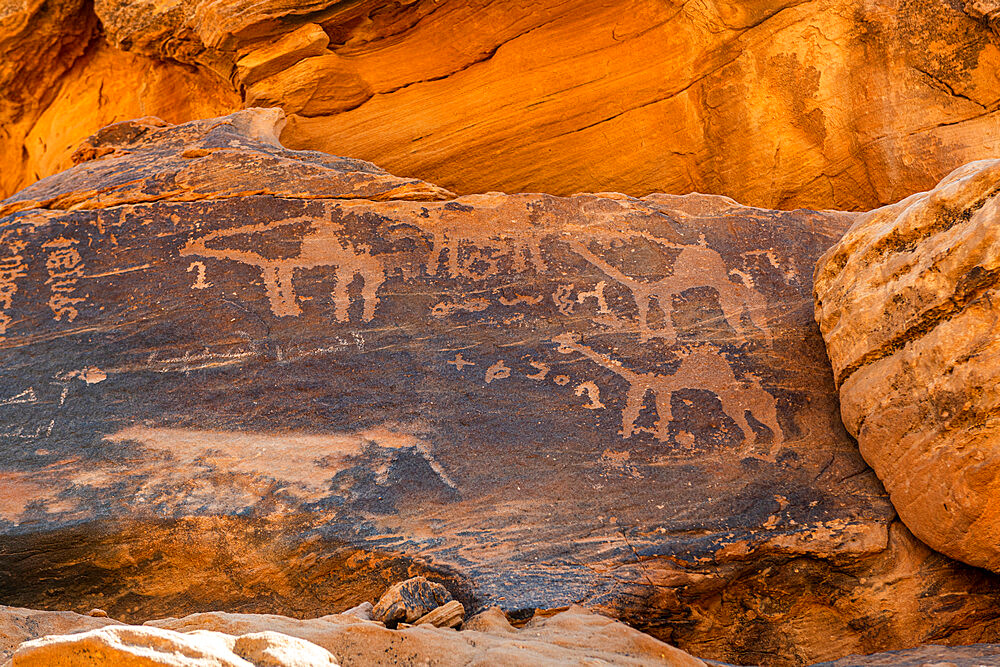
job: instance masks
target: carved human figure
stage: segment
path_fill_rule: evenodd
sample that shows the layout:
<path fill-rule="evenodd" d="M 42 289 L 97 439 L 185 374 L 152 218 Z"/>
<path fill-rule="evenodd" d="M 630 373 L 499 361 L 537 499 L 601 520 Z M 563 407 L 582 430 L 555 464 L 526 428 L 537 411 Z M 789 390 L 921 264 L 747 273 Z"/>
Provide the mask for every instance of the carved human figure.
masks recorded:
<path fill-rule="evenodd" d="M 358 277 L 362 279 L 361 297 L 363 304 L 362 320 L 370 322 L 373 318 L 379 301 L 378 290 L 385 280 L 383 264 L 363 246 L 356 246 L 341 237 L 342 227 L 334 224 L 317 224 L 313 218 L 298 217 L 271 224 L 264 223 L 217 231 L 189 241 L 180 251 L 181 256 L 196 256 L 230 260 L 255 266 L 260 269 L 273 314 L 279 317 L 299 315 L 302 311 L 298 304 L 294 288 L 294 274 L 296 270 L 327 266 L 334 268 L 334 286 L 331 295 L 335 306 L 334 315 L 337 321 L 346 322 L 349 318 L 350 297 L 349 286 Z M 208 247 L 210 243 L 217 240 L 298 225 L 307 222 L 310 231 L 301 238 L 298 254 L 289 258 L 272 259 L 250 250 Z"/>
<path fill-rule="evenodd" d="M 672 419 L 671 399 L 674 391 L 685 389 L 703 389 L 713 392 L 719 399 L 726 414 L 736 422 L 746 438 L 756 442 L 756 433 L 750 426 L 745 414 L 746 410 L 773 432 L 772 447 L 783 442 L 783 435 L 777 420 L 775 398 L 761 387 L 757 378 L 750 376 L 744 381 L 737 380 L 729 364 L 715 347 L 704 345 L 696 346 L 687 351 L 681 351 L 681 364 L 672 376 L 638 372 L 627 368 L 621 362 L 578 342 L 572 334 L 566 333 L 555 338 L 559 351 L 565 353 L 577 352 L 606 369 L 623 378 L 629 385 L 622 414 L 622 436 L 627 439 L 640 431 L 637 422 L 648 392 L 653 392 L 657 416 L 653 435 L 660 441 L 669 440 L 669 426 Z"/>

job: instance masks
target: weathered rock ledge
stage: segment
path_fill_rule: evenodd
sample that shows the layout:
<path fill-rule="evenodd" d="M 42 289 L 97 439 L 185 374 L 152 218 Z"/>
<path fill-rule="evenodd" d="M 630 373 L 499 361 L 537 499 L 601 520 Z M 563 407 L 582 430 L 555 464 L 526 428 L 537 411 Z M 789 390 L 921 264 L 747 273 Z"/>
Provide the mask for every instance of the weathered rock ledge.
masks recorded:
<path fill-rule="evenodd" d="M 377 622 L 347 613 L 302 620 L 280 616 L 213 612 L 150 621 L 141 626 L 125 625 L 109 618 L 92 617 L 66 612 L 46 612 L 0 606 L 0 667 L 164 666 L 179 667 L 314 667 L 402 665 L 568 665 L 572 664 L 689 667 L 707 667 L 705 662 L 624 625 L 577 607 L 531 620 L 516 629 L 496 607 L 469 620 L 462 631 L 426 626 L 390 629 Z"/>

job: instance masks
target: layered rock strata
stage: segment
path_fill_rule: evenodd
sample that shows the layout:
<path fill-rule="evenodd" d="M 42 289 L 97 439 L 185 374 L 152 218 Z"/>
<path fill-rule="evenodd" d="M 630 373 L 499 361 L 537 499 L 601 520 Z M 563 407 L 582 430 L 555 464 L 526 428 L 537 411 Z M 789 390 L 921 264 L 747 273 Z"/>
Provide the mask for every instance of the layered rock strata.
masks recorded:
<path fill-rule="evenodd" d="M 757 206 L 859 209 L 891 202 L 929 187 L 955 167 L 1000 151 L 997 10 L 993 0 L 946 1 L 754 0 L 698 3 L 541 1 L 528 12 L 515 2 L 447 0 L 278 2 L 266 0 L 251 3 L 55 0 L 21 3 L 0 11 L 0 158 L 0 197 L 68 166 L 66 147 L 107 123 L 152 113 L 174 122 L 234 111 L 244 105 L 281 106 L 291 117 L 283 139 L 293 148 L 329 150 L 375 161 L 396 173 L 427 178 L 459 192 L 542 191 L 558 194 L 611 189 L 638 195 L 659 191 L 720 193 Z"/>
<path fill-rule="evenodd" d="M 816 315 L 824 335 L 840 393 L 844 423 L 859 442 L 861 453 L 883 481 L 902 520 L 919 538 L 937 550 L 971 564 L 1000 572 L 1000 459 L 997 382 L 1000 377 L 1000 328 L 997 302 L 1000 271 L 1000 160 L 976 162 L 955 171 L 932 191 L 911 196 L 896 205 L 862 215 L 848 233 L 818 262 L 815 281 Z"/>
<path fill-rule="evenodd" d="M 485 195 L 454 198 L 431 183 L 394 177 L 369 163 L 278 146 L 280 113 L 250 109 L 229 117 L 174 126 L 149 118 L 108 128 L 76 153 L 82 164 L 0 202 L 0 345 L 4 350 L 0 372 L 0 587 L 8 604 L 83 610 L 98 607 L 127 622 L 210 609 L 317 616 L 372 600 L 391 583 L 419 575 L 444 586 L 471 613 L 492 603 L 523 619 L 534 610 L 583 602 L 697 654 L 741 664 L 799 664 L 933 641 L 988 641 L 1000 632 L 998 580 L 927 550 L 900 525 L 884 491 L 839 422 L 835 389 L 813 313 L 811 270 L 818 258 L 858 218 L 850 213 L 749 209 L 721 196 Z"/>

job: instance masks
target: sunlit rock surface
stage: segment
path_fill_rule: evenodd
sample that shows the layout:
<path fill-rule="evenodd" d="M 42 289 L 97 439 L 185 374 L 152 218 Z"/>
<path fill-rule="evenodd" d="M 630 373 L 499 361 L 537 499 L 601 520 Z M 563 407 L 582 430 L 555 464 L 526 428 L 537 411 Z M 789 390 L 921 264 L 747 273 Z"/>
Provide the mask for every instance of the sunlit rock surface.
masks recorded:
<path fill-rule="evenodd" d="M 937 550 L 974 565 L 1000 572 L 1000 459 L 997 380 L 1000 376 L 1000 327 L 997 301 L 1000 273 L 1000 160 L 976 162 L 957 170 L 932 191 L 914 195 L 896 205 L 867 214 L 819 262 L 816 273 L 816 315 L 826 340 L 840 393 L 845 426 L 858 440 L 862 454 L 882 479 L 902 520 L 918 537 Z"/>
<path fill-rule="evenodd" d="M 739 2 L 608 2 L 543 0 L 527 11 L 518 3 L 451 0 L 405 0 L 398 3 L 272 0 L 170 3 L 112 0 L 35 0 L 0 8 L 0 158 L 0 197 L 67 167 L 72 144 L 110 122 L 152 114 L 174 122 L 210 116 L 248 106 L 282 106 L 291 117 L 282 139 L 292 148 L 318 149 L 371 160 L 394 173 L 428 179 L 459 193 L 539 191 L 560 195 L 609 189 L 639 196 L 654 192 L 720 193 L 756 206 L 861 209 L 886 204 L 932 186 L 953 168 L 1000 151 L 997 9 L 993 0 L 871 0 L 743 0 Z"/>

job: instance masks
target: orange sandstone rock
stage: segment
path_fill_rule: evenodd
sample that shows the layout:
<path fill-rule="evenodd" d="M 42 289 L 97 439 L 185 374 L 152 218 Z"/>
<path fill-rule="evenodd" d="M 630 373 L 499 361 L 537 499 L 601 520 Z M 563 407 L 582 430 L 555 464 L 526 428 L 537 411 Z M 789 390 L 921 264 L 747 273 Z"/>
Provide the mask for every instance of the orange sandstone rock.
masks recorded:
<path fill-rule="evenodd" d="M 283 139 L 292 148 L 315 149 L 372 160 L 395 173 L 431 180 L 458 192 L 541 191 L 559 195 L 610 189 L 638 196 L 657 191 L 722 193 L 756 206 L 858 209 L 885 204 L 932 185 L 958 165 L 999 151 L 1000 59 L 993 3 L 878 0 L 861 4 L 847 0 L 668 3 L 640 0 L 623 3 L 537 1 L 530 13 L 511 1 L 483 3 L 460 0 L 338 3 L 331 0 L 167 3 L 99 0 L 90 6 L 62 0 L 45 11 L 15 13 L 0 26 L 0 50 L 7 64 L 0 77 L 8 113 L 25 120 L 0 135 L 0 156 L 4 158 L 3 195 L 63 168 L 66 146 L 110 122 L 153 113 L 173 122 L 233 111 L 243 105 L 279 105 L 291 115 Z"/>
<path fill-rule="evenodd" d="M 0 588 L 9 604 L 89 610 L 98 607 L 127 622 L 214 609 L 316 616 L 374 600 L 391 583 L 419 576 L 442 585 L 470 611 L 499 604 L 520 623 L 534 612 L 582 602 L 700 655 L 743 664 L 795 665 L 938 640 L 959 643 L 1000 637 L 997 578 L 927 550 L 898 523 L 887 496 L 841 425 L 833 381 L 813 312 L 811 273 L 817 259 L 858 216 L 848 213 L 754 209 L 718 196 L 485 194 L 453 198 L 440 187 L 387 173 L 370 163 L 279 146 L 280 112 L 248 109 L 232 116 L 171 126 L 150 117 L 109 127 L 83 145 L 78 165 L 0 202 Z"/>
<path fill-rule="evenodd" d="M 118 625 L 71 635 L 47 636 L 21 644 L 11 657 L 10 667 L 311 667 L 337 667 L 337 663 L 328 651 L 307 641 L 270 631 L 264 631 L 236 637 L 208 631 L 181 633 L 159 628 Z"/>
<path fill-rule="evenodd" d="M 997 421 L 1000 338 L 997 305 L 1000 276 L 1000 160 L 976 162 L 955 171 L 930 192 L 916 194 L 897 204 L 861 216 L 848 233 L 817 263 L 815 283 L 816 316 L 824 335 L 839 389 L 844 423 L 858 440 L 861 452 L 882 480 L 903 522 L 929 546 L 965 562 L 1000 572 L 1000 425 Z"/>
<path fill-rule="evenodd" d="M 12 667 L 44 666 L 167 665 L 174 667 L 247 667 L 323 667 L 337 663 L 357 666 L 451 664 L 551 666 L 572 664 L 689 667 L 705 667 L 705 662 L 611 619 L 575 607 L 551 617 L 532 621 L 523 628 L 494 627 L 465 632 L 427 626 L 396 631 L 343 614 L 303 620 L 273 615 L 230 614 L 215 612 L 152 621 L 142 626 L 115 626 L 94 631 L 52 636 L 29 635 L 13 657 Z M 48 618 L 66 619 L 76 614 L 32 611 L 42 627 L 57 627 Z M 0 606 L 0 642 L 6 642 L 4 620 L 20 611 Z"/>

